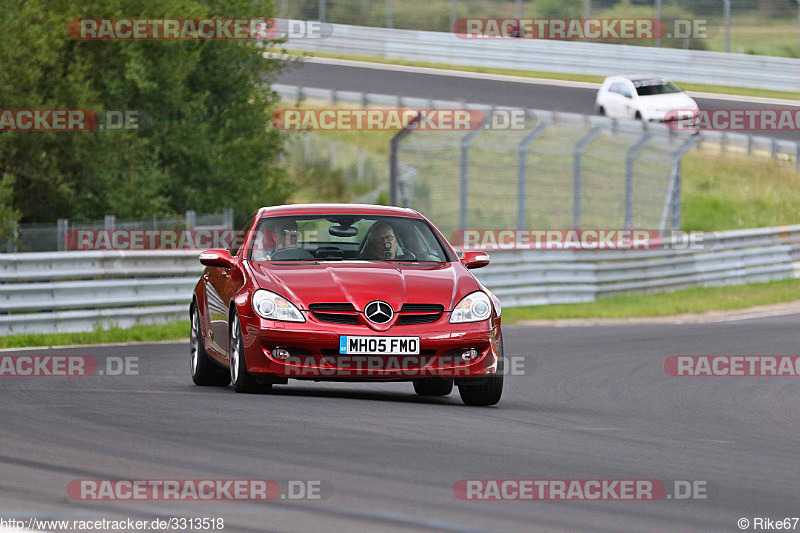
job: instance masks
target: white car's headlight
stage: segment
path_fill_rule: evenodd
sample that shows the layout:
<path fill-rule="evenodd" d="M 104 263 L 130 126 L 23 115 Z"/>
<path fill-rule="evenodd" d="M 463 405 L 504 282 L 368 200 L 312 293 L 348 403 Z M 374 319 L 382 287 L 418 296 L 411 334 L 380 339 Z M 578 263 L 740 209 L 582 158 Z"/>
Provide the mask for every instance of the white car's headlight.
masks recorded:
<path fill-rule="evenodd" d="M 263 318 L 271 320 L 299 322 L 305 322 L 303 315 L 293 304 L 283 297 L 279 295 L 263 289 L 259 289 L 253 294 L 252 301 L 252 305 L 255 312 Z"/>
<path fill-rule="evenodd" d="M 460 323 L 481 321 L 489 318 L 492 307 L 491 302 L 487 294 L 481 291 L 476 291 L 464 297 L 456 306 L 451 314 L 450 323 Z"/>

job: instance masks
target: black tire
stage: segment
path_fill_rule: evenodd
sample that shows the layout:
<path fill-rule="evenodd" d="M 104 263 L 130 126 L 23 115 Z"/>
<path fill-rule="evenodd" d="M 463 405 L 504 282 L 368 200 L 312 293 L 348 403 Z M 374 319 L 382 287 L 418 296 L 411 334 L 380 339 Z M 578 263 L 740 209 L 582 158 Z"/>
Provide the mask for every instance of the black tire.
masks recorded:
<path fill-rule="evenodd" d="M 439 379 L 432 379 L 428 380 L 417 380 L 413 382 L 414 389 L 417 394 L 421 396 L 438 397 L 447 396 L 452 392 L 454 383 L 453 380 Z"/>
<path fill-rule="evenodd" d="M 498 357 L 500 360 L 498 363 L 498 375 L 489 378 L 484 382 L 478 385 L 464 384 L 459 385 L 459 393 L 462 400 L 466 405 L 473 406 L 489 406 L 497 404 L 501 399 L 503 388 L 503 343 L 501 334 L 498 340 Z"/>
<path fill-rule="evenodd" d="M 603 106 L 599 106 L 597 111 L 600 116 L 606 116 L 606 114 L 605 110 Z"/>
<path fill-rule="evenodd" d="M 191 329 L 190 338 L 191 360 L 190 366 L 192 379 L 195 384 L 199 386 L 218 386 L 222 387 L 227 386 L 230 382 L 230 375 L 224 368 L 216 364 L 211 360 L 211 356 L 206 352 L 203 338 L 200 332 L 200 325 L 199 312 L 196 305 L 193 304 L 191 314 Z"/>
<path fill-rule="evenodd" d="M 638 111 L 636 111 L 635 118 L 635 120 L 639 120 L 642 121 L 643 119 L 641 113 Z"/>
<path fill-rule="evenodd" d="M 238 314 L 234 311 L 231 316 L 230 325 L 229 348 L 229 362 L 230 374 L 229 379 L 232 386 L 237 393 L 265 393 L 271 391 L 272 384 L 259 384 L 247 371 L 242 332 Z"/>

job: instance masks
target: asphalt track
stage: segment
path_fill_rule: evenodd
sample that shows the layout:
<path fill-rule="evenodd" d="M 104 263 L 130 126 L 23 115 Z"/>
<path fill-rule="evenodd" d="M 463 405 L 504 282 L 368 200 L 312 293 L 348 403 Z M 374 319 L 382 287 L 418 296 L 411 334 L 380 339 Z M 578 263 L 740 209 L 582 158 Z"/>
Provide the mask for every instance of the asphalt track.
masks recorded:
<path fill-rule="evenodd" d="M 779 317 L 712 324 L 569 327 L 505 327 L 506 356 L 524 357 L 524 375 L 507 377 L 504 399 L 494 408 L 465 407 L 456 393 L 442 400 L 415 397 L 410 384 L 319 384 L 293 381 L 268 395 L 242 395 L 226 389 L 196 387 L 190 381 L 187 343 L 4 352 L 0 355 L 54 353 L 92 355 L 104 366 L 107 357 L 139 357 L 138 376 L 46 377 L 0 377 L 0 518 L 44 517 L 70 519 L 198 517 L 224 517 L 226 531 L 638 531 L 738 531 L 737 519 L 799 517 L 800 469 L 798 446 L 800 391 L 797 378 L 680 378 L 667 375 L 662 364 L 669 355 L 783 355 L 798 354 L 800 314 Z M 76 502 L 66 495 L 69 481 L 79 479 L 241 479 L 324 480 L 330 497 L 314 501 L 230 502 Z M 452 493 L 455 481 L 467 479 L 644 479 L 707 481 L 710 488 L 707 500 L 632 502 L 460 501 Z"/>
<path fill-rule="evenodd" d="M 597 89 L 579 86 L 569 86 L 466 77 L 462 75 L 447 75 L 389 70 L 308 62 L 301 64 L 289 64 L 277 78 L 277 83 L 292 85 L 405 96 L 460 101 L 588 114 L 593 114 Z M 695 98 L 701 109 L 798 109 L 797 105 L 792 106 L 708 98 Z M 752 132 L 755 134 L 800 142 L 800 131 Z"/>

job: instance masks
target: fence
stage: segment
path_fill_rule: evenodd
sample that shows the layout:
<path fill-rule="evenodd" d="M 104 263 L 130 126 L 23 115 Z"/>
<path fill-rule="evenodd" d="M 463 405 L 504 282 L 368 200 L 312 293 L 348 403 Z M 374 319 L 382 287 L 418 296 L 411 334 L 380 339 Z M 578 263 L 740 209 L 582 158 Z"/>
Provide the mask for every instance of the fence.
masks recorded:
<path fill-rule="evenodd" d="M 363 107 L 374 106 L 389 106 L 397 108 L 417 108 L 440 109 L 465 108 L 482 110 L 503 109 L 512 109 L 505 107 L 498 107 L 485 103 L 470 103 L 361 92 L 309 87 L 301 87 L 282 84 L 274 84 L 270 87 L 283 98 L 289 100 L 322 100 L 334 105 L 342 102 L 355 103 Z M 746 133 L 715 131 L 704 131 L 699 136 L 696 147 L 721 152 L 736 152 L 748 155 L 764 156 L 782 160 L 794 161 L 796 169 L 800 171 L 800 142 Z M 647 124 L 606 118 L 598 116 L 530 109 L 525 109 L 529 116 L 551 117 L 557 121 L 561 118 L 572 123 L 583 122 L 588 125 L 604 123 L 611 127 L 621 124 L 628 130 L 649 131 L 668 136 L 675 133 L 662 124 L 654 123 Z"/>
<path fill-rule="evenodd" d="M 66 236 L 70 230 L 117 230 L 146 229 L 150 230 L 171 229 L 233 229 L 233 210 L 229 209 L 220 214 L 197 215 L 193 210 L 186 211 L 185 217 L 160 217 L 154 216 L 147 219 L 119 219 L 112 215 L 107 215 L 103 221 L 87 222 L 72 222 L 67 219 L 59 219 L 56 224 L 20 224 L 17 228 L 14 236 L 6 241 L 5 251 L 9 253 L 55 251 L 64 251 L 66 247 Z"/>
<path fill-rule="evenodd" d="M 651 72 L 655 64 L 660 75 L 684 82 L 754 88 L 796 92 L 800 90 L 800 59 L 690 50 L 580 42 L 525 39 L 461 39 L 450 33 L 402 30 L 333 24 L 332 34 L 326 38 L 289 40 L 285 46 L 291 50 L 311 52 L 374 56 L 413 61 L 423 60 L 428 62 L 477 67 L 596 75 L 603 76 L 618 73 L 622 67 L 626 72 Z"/>
<path fill-rule="evenodd" d="M 693 286 L 723 285 L 796 278 L 800 277 L 800 226 L 711 233 L 705 241 L 715 243 L 711 249 L 696 251 L 505 251 L 491 252 L 491 265 L 475 272 L 478 278 L 498 296 L 505 307 L 559 303 L 589 302 L 605 295 L 634 291 L 661 291 Z M 141 324 L 186 320 L 193 287 L 203 269 L 197 259 L 197 251 L 171 251 L 101 252 L 73 252 L 0 255 L 0 335 L 43 332 L 89 331 L 96 325 L 107 326 L 114 324 L 124 327 Z"/>
<path fill-rule="evenodd" d="M 314 2 L 290 2 L 286 0 L 275 0 L 277 17 L 286 18 L 320 20 L 331 23 L 440 32 L 451 32 L 457 18 L 585 18 L 632 17 L 661 19 L 667 23 L 676 19 L 704 21 L 709 30 L 706 38 L 680 38 L 676 35 L 655 40 L 639 41 L 639 45 L 662 47 L 685 48 L 754 54 L 798 57 L 798 43 L 800 24 L 794 25 L 798 18 L 798 6 L 793 1 L 785 0 L 647 0 L 626 5 L 620 0 L 562 0 L 558 2 L 542 2 L 531 0 L 480 3 L 454 0 L 350 0 L 346 2 L 321 0 Z"/>
<path fill-rule="evenodd" d="M 363 148 L 310 132 L 300 132 L 287 135 L 280 163 L 286 166 L 295 181 L 295 185 L 298 190 L 313 191 L 313 196 L 303 201 L 319 200 L 364 203 L 377 203 L 382 193 L 388 202 L 389 177 L 385 157 L 371 152 Z M 312 172 L 315 167 L 337 173 L 332 180 L 321 180 Z M 331 190 L 321 191 L 320 187 L 327 182 Z"/>
<path fill-rule="evenodd" d="M 794 160 L 800 169 L 800 143 L 738 133 L 708 132 L 693 136 L 679 134 L 663 125 L 612 119 L 606 117 L 527 109 L 528 129 L 516 131 L 484 130 L 466 135 L 453 132 L 414 132 L 393 144 L 390 155 L 391 180 L 390 203 L 416 208 L 433 217 L 445 232 L 476 226 L 489 229 L 544 227 L 635 227 L 659 229 L 680 229 L 681 157 L 693 146 Z M 272 86 L 285 99 L 322 99 L 332 103 L 353 102 L 365 106 L 388 106 L 402 108 L 467 108 L 489 113 L 500 110 L 514 110 L 489 105 L 281 85 Z"/>

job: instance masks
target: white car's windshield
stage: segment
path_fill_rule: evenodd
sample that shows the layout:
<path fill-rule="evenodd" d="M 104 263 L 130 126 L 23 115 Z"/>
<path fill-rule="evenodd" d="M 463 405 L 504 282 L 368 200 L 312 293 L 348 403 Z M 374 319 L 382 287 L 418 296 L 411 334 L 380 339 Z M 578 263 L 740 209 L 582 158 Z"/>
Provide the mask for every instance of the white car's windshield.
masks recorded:
<path fill-rule="evenodd" d="M 678 87 L 671 82 L 663 80 L 650 80 L 646 81 L 634 82 L 638 96 L 647 96 L 663 94 L 669 94 L 683 92 Z"/>

